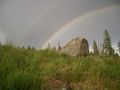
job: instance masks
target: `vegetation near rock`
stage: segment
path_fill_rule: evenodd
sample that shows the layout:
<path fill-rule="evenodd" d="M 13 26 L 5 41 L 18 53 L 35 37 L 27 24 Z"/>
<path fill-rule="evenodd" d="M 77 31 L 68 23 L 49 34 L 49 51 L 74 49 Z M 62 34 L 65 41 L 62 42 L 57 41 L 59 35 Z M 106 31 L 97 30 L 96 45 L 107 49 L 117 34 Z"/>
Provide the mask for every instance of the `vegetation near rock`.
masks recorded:
<path fill-rule="evenodd" d="M 105 29 L 103 39 L 104 39 L 103 46 L 103 50 L 104 54 L 106 54 L 108 56 L 112 55 L 113 51 L 112 47 L 111 38 L 108 31 Z"/>
<path fill-rule="evenodd" d="M 58 43 L 58 51 L 60 51 L 61 50 L 60 41 Z"/>
<path fill-rule="evenodd" d="M 85 38 L 79 37 L 77 38 L 76 38 L 71 41 L 67 44 L 61 49 L 60 53 L 64 53 L 70 55 L 70 56 L 74 56 L 87 55 L 89 54 L 89 46 L 88 42 Z"/>
<path fill-rule="evenodd" d="M 114 51 L 112 47 L 111 46 L 112 44 L 109 35 L 107 31 L 107 35 L 105 34 L 103 43 L 97 44 L 95 40 L 95 38 L 93 42 L 93 49 L 94 53 L 89 54 L 89 46 L 87 40 L 83 38 L 79 37 L 74 39 L 62 48 L 61 49 L 60 42 L 58 42 L 58 44 L 59 50 L 57 51 L 56 47 L 51 47 L 50 43 L 48 43 L 48 48 L 39 50 L 34 49 L 34 47 L 20 47 L 19 45 L 16 47 L 11 44 L 5 44 L 7 45 L 0 44 L 0 90 L 120 90 L 120 56 L 116 53 L 112 51 Z M 86 55 L 90 54 L 85 57 L 82 56 L 78 57 L 70 57 L 69 55 L 73 56 Z M 120 51 L 120 42 L 118 42 L 118 48 Z M 58 52 L 63 53 L 67 53 L 65 54 L 59 54 Z"/>
<path fill-rule="evenodd" d="M 120 55 L 120 40 L 118 44 L 118 50 Z"/>
<path fill-rule="evenodd" d="M 29 49 L 25 47 L 24 48 L 20 47 L 15 47 L 10 44 L 11 45 L 0 45 L 0 90 L 119 90 L 120 88 L 120 57 L 118 56 L 113 56 L 107 57 L 103 54 L 104 55 L 99 55 L 99 57 L 95 57 L 95 55 L 89 55 L 85 57 L 71 57 L 67 55 L 61 54 L 61 55 L 56 51 L 52 49 L 38 50 Z"/>
<path fill-rule="evenodd" d="M 93 51 L 94 55 L 99 55 L 99 52 L 97 44 L 94 38 L 93 43 Z"/>

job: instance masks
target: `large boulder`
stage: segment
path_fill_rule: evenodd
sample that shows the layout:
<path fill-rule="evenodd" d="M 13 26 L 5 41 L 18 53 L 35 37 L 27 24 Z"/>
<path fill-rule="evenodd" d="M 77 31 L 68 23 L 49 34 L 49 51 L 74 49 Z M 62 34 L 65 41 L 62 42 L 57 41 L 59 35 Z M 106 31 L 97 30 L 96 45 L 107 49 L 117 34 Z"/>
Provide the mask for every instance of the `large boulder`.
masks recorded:
<path fill-rule="evenodd" d="M 64 53 L 69 55 L 72 56 L 80 56 L 84 55 L 84 56 L 89 54 L 89 46 L 88 42 L 85 38 L 79 37 L 77 38 L 76 38 L 71 41 L 67 44 L 61 49 L 60 53 Z"/>

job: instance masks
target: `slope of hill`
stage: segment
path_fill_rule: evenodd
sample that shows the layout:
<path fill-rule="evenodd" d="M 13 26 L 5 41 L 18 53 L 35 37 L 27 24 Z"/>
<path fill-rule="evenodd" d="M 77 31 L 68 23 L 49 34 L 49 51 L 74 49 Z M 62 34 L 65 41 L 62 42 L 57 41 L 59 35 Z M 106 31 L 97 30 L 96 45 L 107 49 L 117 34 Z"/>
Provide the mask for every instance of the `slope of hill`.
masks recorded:
<path fill-rule="evenodd" d="M 61 89 L 65 87 L 65 88 L 69 87 L 74 90 L 119 90 L 120 88 L 120 58 L 118 57 L 107 57 L 103 56 L 95 57 L 91 55 L 90 55 L 86 57 L 70 57 L 64 54 L 59 55 L 56 51 L 52 50 L 41 50 L 39 51 L 26 49 L 24 48 L 17 48 L 11 45 L 1 45 L 0 48 L 0 90 L 59 90 L 63 90 Z"/>

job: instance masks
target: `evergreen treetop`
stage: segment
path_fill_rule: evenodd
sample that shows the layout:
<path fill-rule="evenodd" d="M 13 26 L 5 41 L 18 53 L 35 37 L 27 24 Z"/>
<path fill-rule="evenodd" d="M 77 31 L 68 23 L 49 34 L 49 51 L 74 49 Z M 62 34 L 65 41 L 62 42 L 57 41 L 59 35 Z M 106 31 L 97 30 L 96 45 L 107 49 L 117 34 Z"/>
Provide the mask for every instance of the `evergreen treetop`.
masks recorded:
<path fill-rule="evenodd" d="M 109 57 L 112 53 L 112 50 L 111 39 L 108 31 L 105 29 L 103 39 L 104 39 L 103 46 L 103 50 L 104 54 L 108 55 Z"/>

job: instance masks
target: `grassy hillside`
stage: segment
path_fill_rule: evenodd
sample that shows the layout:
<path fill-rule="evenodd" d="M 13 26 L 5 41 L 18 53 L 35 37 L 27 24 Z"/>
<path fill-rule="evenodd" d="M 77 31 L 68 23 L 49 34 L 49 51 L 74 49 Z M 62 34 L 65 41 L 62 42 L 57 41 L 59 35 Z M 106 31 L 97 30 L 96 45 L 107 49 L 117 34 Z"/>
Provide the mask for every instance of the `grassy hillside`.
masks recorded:
<path fill-rule="evenodd" d="M 118 57 L 107 57 L 103 56 L 95 57 L 90 55 L 86 57 L 70 57 L 64 54 L 60 55 L 55 51 L 53 50 L 39 50 L 41 51 L 32 50 L 21 48 L 16 48 L 11 45 L 1 45 L 0 48 L 0 90 L 48 90 L 59 87 L 61 85 L 62 87 L 65 83 L 71 87 L 75 90 L 119 90 L 120 88 L 120 58 Z"/>

